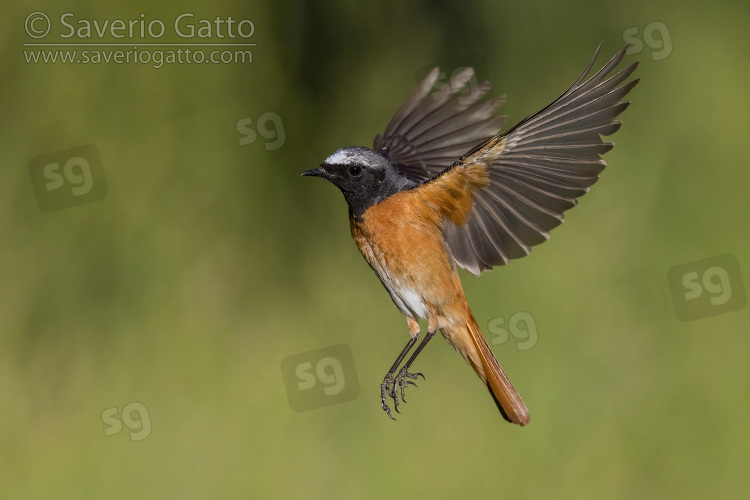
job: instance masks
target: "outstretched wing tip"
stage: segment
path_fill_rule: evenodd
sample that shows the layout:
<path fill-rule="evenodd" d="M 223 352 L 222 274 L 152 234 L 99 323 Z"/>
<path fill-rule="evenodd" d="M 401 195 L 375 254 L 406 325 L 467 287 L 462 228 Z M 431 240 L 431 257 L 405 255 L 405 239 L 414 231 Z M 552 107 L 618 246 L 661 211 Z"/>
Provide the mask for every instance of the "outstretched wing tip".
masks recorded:
<path fill-rule="evenodd" d="M 595 73 L 588 77 L 604 44 L 600 43 L 583 73 L 564 93 L 540 110 L 501 135 L 504 149 L 497 155 L 486 155 L 490 172 L 490 185 L 475 193 L 475 207 L 467 224 L 445 235 L 458 264 L 476 274 L 528 254 L 531 247 L 549 239 L 549 231 L 564 222 L 564 212 L 578 205 L 578 198 L 588 192 L 608 163 L 601 157 L 614 147 L 614 143 L 601 139 L 618 131 L 623 122 L 617 118 L 629 105 L 631 101 L 620 101 L 640 80 L 626 81 L 639 64 L 636 60 L 618 73 L 613 73 L 622 61 L 628 47 L 623 47 Z M 482 159 L 470 157 L 473 162 Z"/>
<path fill-rule="evenodd" d="M 440 72 L 439 66 L 435 66 L 430 70 L 422 81 L 421 84 L 426 86 L 430 89 L 439 76 Z M 426 82 L 430 82 L 429 84 Z"/>

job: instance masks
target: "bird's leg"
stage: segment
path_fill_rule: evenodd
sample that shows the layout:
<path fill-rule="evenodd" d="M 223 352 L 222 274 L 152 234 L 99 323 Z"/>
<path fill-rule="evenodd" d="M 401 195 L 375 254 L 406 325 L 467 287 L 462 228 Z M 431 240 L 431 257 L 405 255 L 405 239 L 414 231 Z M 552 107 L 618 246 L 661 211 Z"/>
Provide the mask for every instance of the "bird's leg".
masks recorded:
<path fill-rule="evenodd" d="M 410 329 L 410 339 L 401 352 L 386 375 L 381 385 L 381 403 L 383 409 L 391 419 L 394 419 L 386 402 L 386 396 L 391 396 L 394 400 L 394 408 L 398 413 L 398 401 L 396 397 L 396 386 L 393 375 L 403 359 L 411 349 L 419 338 L 420 328 L 416 320 L 407 317 L 407 321 Z"/>
<path fill-rule="evenodd" d="M 395 392 L 400 390 L 400 396 L 403 402 L 406 402 L 404 396 L 404 391 L 407 385 L 411 384 L 417 387 L 416 383 L 412 382 L 420 376 L 424 379 L 424 375 L 418 372 L 414 373 L 409 372 L 410 367 L 420 353 L 435 334 L 438 328 L 438 321 L 436 316 L 432 311 L 428 315 L 428 333 L 399 371 L 394 381 L 394 400 L 397 400 Z M 412 380 L 405 380 L 408 378 Z"/>
<path fill-rule="evenodd" d="M 437 328 L 430 328 L 427 334 L 408 360 L 399 371 L 395 379 L 394 384 L 393 396 L 395 401 L 397 402 L 396 391 L 400 389 L 400 396 L 403 402 L 406 402 L 404 396 L 404 391 L 407 385 L 410 384 L 417 387 L 416 383 L 415 383 L 410 380 L 406 380 L 407 378 L 415 380 L 421 375 L 423 379 L 425 378 L 423 374 L 418 372 L 414 373 L 408 372 L 411 365 L 430 340 L 435 335 Z"/>

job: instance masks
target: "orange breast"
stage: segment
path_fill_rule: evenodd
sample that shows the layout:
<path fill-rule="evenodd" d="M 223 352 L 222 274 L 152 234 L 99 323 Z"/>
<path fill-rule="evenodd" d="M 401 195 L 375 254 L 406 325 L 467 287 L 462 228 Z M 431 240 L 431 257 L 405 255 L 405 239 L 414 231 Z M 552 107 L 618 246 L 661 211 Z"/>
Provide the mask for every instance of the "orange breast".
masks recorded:
<path fill-rule="evenodd" d="M 369 208 L 360 219 L 350 218 L 352 236 L 363 255 L 381 280 L 396 304 L 404 314 L 415 319 L 420 317 L 427 318 L 430 311 L 439 314 L 444 307 L 463 298 L 463 292 L 454 262 L 446 250 L 442 234 L 442 222 L 438 211 L 425 199 L 414 200 L 419 194 L 416 189 L 399 193 Z"/>

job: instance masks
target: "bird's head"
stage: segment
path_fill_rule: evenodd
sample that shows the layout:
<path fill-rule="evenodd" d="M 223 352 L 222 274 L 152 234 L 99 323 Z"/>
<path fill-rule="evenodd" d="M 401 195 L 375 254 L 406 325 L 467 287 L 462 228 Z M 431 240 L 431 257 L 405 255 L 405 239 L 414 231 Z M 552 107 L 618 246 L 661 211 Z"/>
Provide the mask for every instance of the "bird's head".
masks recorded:
<path fill-rule="evenodd" d="M 342 191 L 351 211 L 356 217 L 360 217 L 371 206 L 400 191 L 414 187 L 416 183 L 401 175 L 397 169 L 382 155 L 365 147 L 349 147 L 340 149 L 330 156 L 317 168 L 303 172 L 302 175 L 322 177 L 335 185 Z"/>

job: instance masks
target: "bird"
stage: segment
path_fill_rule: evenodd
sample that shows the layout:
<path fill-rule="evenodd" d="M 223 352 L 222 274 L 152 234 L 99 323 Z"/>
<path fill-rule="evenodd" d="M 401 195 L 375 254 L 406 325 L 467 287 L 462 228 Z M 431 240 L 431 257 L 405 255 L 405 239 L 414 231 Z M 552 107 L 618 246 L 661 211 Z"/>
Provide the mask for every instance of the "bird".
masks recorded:
<path fill-rule="evenodd" d="M 462 268 L 475 275 L 528 255 L 532 247 L 548 240 L 550 231 L 564 221 L 564 215 L 597 180 L 607 163 L 600 157 L 615 145 L 600 138 L 615 133 L 623 124 L 615 118 L 631 104 L 622 100 L 640 80 L 626 81 L 637 67 L 638 60 L 613 74 L 628 50 L 627 44 L 598 71 L 588 77 L 602 47 L 600 43 L 586 68 L 568 89 L 540 110 L 501 133 L 507 117 L 496 115 L 506 96 L 488 98 L 491 82 L 468 86 L 475 73 L 471 67 L 455 73 L 446 84 L 436 86 L 441 71 L 436 66 L 411 93 L 370 148 L 359 146 L 339 148 L 317 167 L 301 174 L 323 178 L 338 187 L 348 204 L 351 235 L 358 248 L 408 322 L 409 338 L 380 385 L 380 407 L 393 420 L 389 401 L 400 414 L 399 403 L 405 403 L 405 389 L 424 375 L 410 370 L 413 362 L 438 331 L 464 357 L 487 387 L 504 420 L 524 427 L 530 420 L 529 411 L 489 347 L 469 307 L 457 268 Z M 411 353 L 421 334 L 420 319 L 427 322 L 427 334 Z"/>

